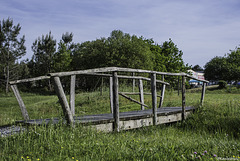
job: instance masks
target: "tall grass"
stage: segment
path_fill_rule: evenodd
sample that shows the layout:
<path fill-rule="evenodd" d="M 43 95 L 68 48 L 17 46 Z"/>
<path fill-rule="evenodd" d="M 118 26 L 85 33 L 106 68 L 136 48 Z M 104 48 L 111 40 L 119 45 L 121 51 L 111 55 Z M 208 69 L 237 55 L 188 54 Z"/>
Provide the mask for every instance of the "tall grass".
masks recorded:
<path fill-rule="evenodd" d="M 201 107 L 185 121 L 174 124 L 146 127 L 139 129 L 124 131 L 117 133 L 104 133 L 85 127 L 78 126 L 73 129 L 62 124 L 45 126 L 29 127 L 28 131 L 18 135 L 0 138 L 0 160 L 81 160 L 199 160 L 240 159 L 240 95 L 220 91 L 218 95 L 217 92 L 207 91 L 206 94 L 204 105 Z M 90 93 L 82 93 L 77 95 L 76 108 L 77 114 L 81 115 L 93 113 L 102 113 L 109 112 L 107 92 L 100 96 L 98 91 Z M 48 96 L 24 95 L 24 100 L 35 100 L 25 104 L 30 109 L 34 109 L 43 110 L 45 106 L 52 108 L 49 112 L 55 111 L 53 109 L 61 111 L 55 96 Z M 177 96 L 177 92 L 171 91 L 166 93 L 164 106 L 181 106 L 181 96 Z M 197 106 L 200 99 L 200 93 L 194 91 L 187 93 L 187 105 L 192 105 Z M 120 100 L 120 111 L 136 109 L 140 109 L 139 105 L 130 106 L 132 103 L 122 98 Z M 13 108 L 11 113 L 15 112 L 15 104 L 12 97 L 6 97 L 4 100 L 12 101 L 8 106 Z M 44 114 L 48 116 L 59 116 L 60 112 L 53 114 L 48 114 L 45 110 Z M 39 117 L 38 112 L 31 112 L 30 117 Z M 150 101 L 151 97 L 146 97 L 146 101 Z M 105 103 L 105 106 L 100 105 Z"/>

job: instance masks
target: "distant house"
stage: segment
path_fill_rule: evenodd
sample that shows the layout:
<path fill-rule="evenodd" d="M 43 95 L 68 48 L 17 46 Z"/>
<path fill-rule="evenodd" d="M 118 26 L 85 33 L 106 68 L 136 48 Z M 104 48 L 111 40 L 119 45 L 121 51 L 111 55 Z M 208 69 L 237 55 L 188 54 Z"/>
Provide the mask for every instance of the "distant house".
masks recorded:
<path fill-rule="evenodd" d="M 188 71 L 194 78 L 198 79 L 205 80 L 204 73 L 203 71 L 198 71 L 188 70 Z M 192 79 L 189 81 L 189 83 L 191 86 L 192 87 L 196 87 L 202 85 L 202 82 Z"/>

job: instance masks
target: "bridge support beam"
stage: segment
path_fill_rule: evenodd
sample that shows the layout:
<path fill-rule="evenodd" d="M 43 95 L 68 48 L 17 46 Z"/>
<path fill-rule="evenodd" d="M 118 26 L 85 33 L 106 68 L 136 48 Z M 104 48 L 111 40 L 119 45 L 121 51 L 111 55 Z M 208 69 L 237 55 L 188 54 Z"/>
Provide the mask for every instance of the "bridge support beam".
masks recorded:
<path fill-rule="evenodd" d="M 156 75 L 157 74 L 153 73 L 151 75 L 151 85 L 152 99 L 152 103 L 153 119 L 153 125 L 157 125 L 157 98 L 156 83 Z"/>
<path fill-rule="evenodd" d="M 117 72 L 113 72 L 112 74 L 113 84 L 112 88 L 113 90 L 113 116 L 114 120 L 113 129 L 114 131 L 119 132 L 120 130 L 119 126 L 120 128 L 119 121 L 120 123 L 119 112 L 119 102 L 118 87 L 118 79 Z"/>
<path fill-rule="evenodd" d="M 54 82 L 55 90 L 59 99 L 61 105 L 65 116 L 65 118 L 67 122 L 70 126 L 74 127 L 74 121 L 73 117 L 72 112 L 70 109 L 67 99 L 62 86 L 61 82 L 59 77 L 54 77 L 53 80 L 54 78 Z"/>

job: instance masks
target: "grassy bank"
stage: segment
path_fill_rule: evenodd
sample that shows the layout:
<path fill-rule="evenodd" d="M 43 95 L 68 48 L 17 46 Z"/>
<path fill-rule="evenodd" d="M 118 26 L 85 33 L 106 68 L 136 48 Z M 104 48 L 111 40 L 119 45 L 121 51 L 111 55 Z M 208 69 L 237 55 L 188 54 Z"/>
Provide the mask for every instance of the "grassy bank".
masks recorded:
<path fill-rule="evenodd" d="M 129 131 L 123 131 L 119 133 L 104 133 L 81 127 L 77 127 L 72 129 L 63 125 L 34 127 L 30 128 L 29 131 L 22 134 L 4 138 L 0 138 L 0 160 L 98 160 L 196 160 L 200 159 L 205 160 L 214 160 L 227 158 L 240 159 L 240 94 L 234 93 L 234 94 L 221 90 L 219 91 L 207 91 L 206 94 L 204 106 L 200 108 L 184 122 L 170 125 L 153 126 Z M 28 109 L 31 118 L 52 117 L 56 117 L 62 114 L 60 107 L 55 96 L 41 96 L 33 94 L 23 94 L 23 98 Z M 104 113 L 109 112 L 108 97 L 107 91 L 101 97 L 97 91 L 90 93 L 77 94 L 76 107 L 76 111 L 77 115 L 82 115 L 94 113 Z M 8 96 L 0 98 L 4 103 L 0 105 L 1 113 L 1 124 L 10 123 L 15 120 L 21 119 L 21 115 L 14 97 Z M 175 92 L 167 91 L 164 106 L 181 106 L 181 97 Z M 198 105 L 200 98 L 200 93 L 196 91 L 187 92 L 187 105 Z M 120 111 L 124 111 L 136 109 L 140 109 L 139 105 L 134 104 L 122 98 L 120 100 Z M 146 98 L 146 103 L 150 104 L 151 100 L 150 96 Z"/>

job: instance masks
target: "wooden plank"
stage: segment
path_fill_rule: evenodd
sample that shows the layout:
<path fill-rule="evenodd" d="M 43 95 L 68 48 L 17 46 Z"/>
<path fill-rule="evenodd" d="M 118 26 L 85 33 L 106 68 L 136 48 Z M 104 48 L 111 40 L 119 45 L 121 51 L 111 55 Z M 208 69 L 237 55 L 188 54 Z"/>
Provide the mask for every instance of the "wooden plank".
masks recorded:
<path fill-rule="evenodd" d="M 138 92 L 120 92 L 126 95 L 140 95 L 140 93 Z M 149 93 L 143 92 L 144 95 L 152 95 L 152 93 Z M 157 97 L 162 97 L 159 95 L 157 95 Z"/>
<path fill-rule="evenodd" d="M 144 73 L 153 73 L 161 75 L 178 76 L 185 76 L 188 74 L 182 73 L 174 73 L 160 72 L 147 70 L 137 69 L 126 68 L 112 67 L 108 67 L 104 68 L 100 68 L 84 70 L 76 71 L 65 72 L 51 73 L 47 74 L 50 76 L 57 76 L 59 77 L 72 75 L 76 74 L 76 75 L 80 74 L 93 73 L 110 72 L 119 71 L 123 72 L 127 72 Z"/>
<path fill-rule="evenodd" d="M 157 74 L 153 73 L 151 75 L 151 84 L 152 100 L 152 105 L 153 121 L 153 125 L 157 125 L 157 98 L 156 83 L 156 75 Z"/>
<path fill-rule="evenodd" d="M 186 80 L 185 76 L 182 76 L 182 120 L 186 119 L 185 118 L 185 108 L 186 104 L 185 95 L 186 91 L 185 84 Z"/>
<path fill-rule="evenodd" d="M 59 77 L 54 77 L 53 80 L 54 78 L 54 82 L 55 90 L 59 99 L 61 105 L 64 113 L 65 118 L 67 122 L 70 126 L 74 127 L 74 121 L 73 116 L 68 103 L 67 99 L 62 86 L 61 82 Z"/>
<path fill-rule="evenodd" d="M 110 77 L 109 82 L 109 87 L 110 85 L 109 90 L 110 104 L 110 109 L 112 114 L 113 112 L 113 79 L 114 78 Z"/>
<path fill-rule="evenodd" d="M 23 101 L 18 90 L 17 85 L 13 84 L 15 85 L 11 85 L 11 89 L 12 89 L 17 100 L 20 108 L 21 110 L 22 115 L 24 119 L 25 120 L 29 120 L 29 116 L 27 110 Z"/>
<path fill-rule="evenodd" d="M 117 67 L 107 67 L 103 68 L 97 68 L 93 69 L 81 70 L 77 71 L 63 72 L 53 73 L 49 73 L 48 75 L 53 77 L 57 76 L 58 77 L 67 76 L 74 75 L 83 74 L 94 73 L 109 72 L 116 71 L 117 69 Z"/>
<path fill-rule="evenodd" d="M 118 78 L 133 79 L 140 79 L 148 81 L 151 81 L 151 79 L 149 78 L 137 76 L 128 76 L 118 75 Z M 161 84 L 171 85 L 169 83 L 161 81 L 162 80 L 156 80 L 157 83 L 163 83 Z"/>
<path fill-rule="evenodd" d="M 30 82 L 39 80 L 50 79 L 50 76 L 40 76 L 38 77 L 25 79 L 12 81 L 8 82 L 11 84 L 15 84 L 27 82 Z"/>
<path fill-rule="evenodd" d="M 119 91 L 119 95 L 120 95 L 129 100 L 136 103 L 141 105 L 142 106 L 149 107 L 149 106 L 134 99 L 120 92 Z"/>
<path fill-rule="evenodd" d="M 113 128 L 114 131 L 118 132 L 120 131 L 119 120 L 119 103 L 118 88 L 118 81 L 117 72 L 114 72 L 112 73 L 113 77 L 113 115 L 114 119 Z"/>
<path fill-rule="evenodd" d="M 113 115 L 109 113 L 105 114 L 102 114 L 90 115 L 74 117 L 75 123 L 79 123 L 85 125 L 93 125 L 102 124 L 113 123 Z M 136 120 L 140 120 L 145 118 L 149 118 L 149 123 L 150 121 L 152 126 L 152 110 L 150 109 L 146 109 L 148 110 L 134 111 L 122 112 L 119 114 L 120 118 L 120 127 L 121 125 L 121 121 Z M 163 118 L 166 116 L 168 119 L 165 121 L 171 121 L 171 115 L 175 114 L 179 114 L 179 121 L 181 120 L 182 108 L 183 107 L 163 107 L 165 108 L 161 108 L 157 109 L 157 116 L 159 121 L 159 118 Z M 47 124 L 50 123 L 56 124 L 59 122 L 59 118 L 53 118 L 51 119 L 38 119 L 34 120 L 18 121 L 15 123 L 39 124 L 38 125 L 45 123 Z M 192 107 L 186 107 L 186 113 L 189 112 L 193 111 L 195 109 Z M 157 124 L 158 124 L 162 121 L 159 122 L 158 120 Z M 111 129 L 113 128 L 112 126 Z"/>
<path fill-rule="evenodd" d="M 201 96 L 201 100 L 200 103 L 202 107 L 203 104 L 205 95 L 206 83 L 203 83 Z"/>
<path fill-rule="evenodd" d="M 70 91 L 70 108 L 72 112 L 73 117 L 75 114 L 75 89 L 76 79 L 76 75 L 71 75 Z"/>
<path fill-rule="evenodd" d="M 162 107 L 164 98 L 166 85 L 164 84 L 163 83 L 162 87 L 160 100 L 159 107 L 160 109 Z"/>
<path fill-rule="evenodd" d="M 178 87 L 177 85 L 178 91 L 178 97 L 180 94 L 180 77 L 178 75 Z"/>
<path fill-rule="evenodd" d="M 133 82 L 132 87 L 132 92 L 134 92 L 135 88 L 135 79 L 131 80 L 133 81 L 132 84 Z M 133 78 L 135 75 L 134 71 L 132 74 Z"/>
<path fill-rule="evenodd" d="M 139 88 L 140 98 L 141 106 L 141 110 L 144 110 L 144 104 L 143 106 L 144 102 L 144 95 L 143 88 L 143 84 L 141 79 L 139 79 Z"/>
<path fill-rule="evenodd" d="M 159 108 L 161 108 L 162 107 L 164 98 L 165 90 L 166 85 L 164 84 L 162 84 L 161 95 L 159 104 Z M 164 81 L 164 75 L 162 75 L 162 81 Z"/>

